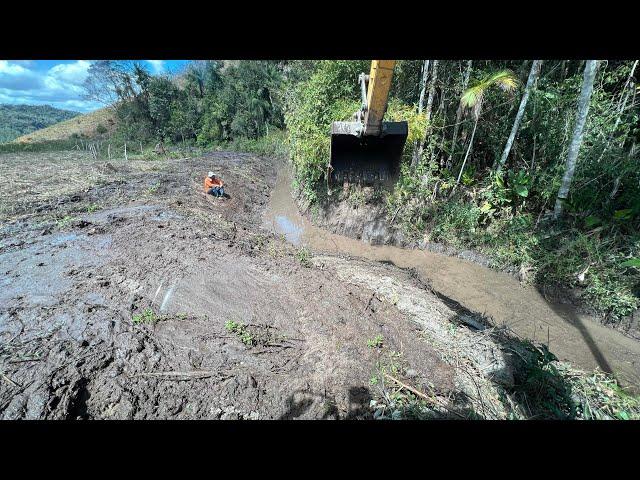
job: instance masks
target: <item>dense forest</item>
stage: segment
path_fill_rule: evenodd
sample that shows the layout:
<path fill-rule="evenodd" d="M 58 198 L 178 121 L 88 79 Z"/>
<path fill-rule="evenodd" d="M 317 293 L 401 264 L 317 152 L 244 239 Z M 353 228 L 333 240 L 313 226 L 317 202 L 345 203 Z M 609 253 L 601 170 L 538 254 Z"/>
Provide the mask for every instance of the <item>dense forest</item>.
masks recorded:
<path fill-rule="evenodd" d="M 55 108 L 48 105 L 0 105 L 0 143 L 7 142 L 24 135 L 56 123 L 76 117 L 80 113 Z"/>
<path fill-rule="evenodd" d="M 386 203 L 390 219 L 411 238 L 476 249 L 490 256 L 497 268 L 516 268 L 522 281 L 574 291 L 583 302 L 615 322 L 635 311 L 640 304 L 640 173 L 638 166 L 640 102 L 637 61 L 534 60 L 530 61 L 428 60 L 397 61 L 387 118 L 409 121 L 409 134 L 400 178 L 393 192 L 385 192 L 378 200 Z M 297 189 L 309 205 L 316 208 L 326 201 L 326 177 L 331 121 L 348 119 L 359 107 L 358 73 L 368 72 L 370 61 L 196 61 L 177 77 L 153 76 L 133 62 L 104 61 L 93 64 L 86 85 L 88 97 L 116 106 L 120 139 L 250 149 L 270 154 L 287 152 L 295 171 Z"/>

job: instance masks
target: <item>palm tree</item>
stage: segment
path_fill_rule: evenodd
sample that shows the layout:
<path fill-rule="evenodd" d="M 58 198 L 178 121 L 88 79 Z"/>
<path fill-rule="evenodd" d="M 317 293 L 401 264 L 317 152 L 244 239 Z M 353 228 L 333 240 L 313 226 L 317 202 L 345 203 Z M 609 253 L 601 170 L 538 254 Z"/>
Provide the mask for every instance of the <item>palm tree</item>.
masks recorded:
<path fill-rule="evenodd" d="M 481 116 L 483 104 L 486 92 L 491 88 L 495 87 L 506 93 L 514 92 L 518 84 L 517 78 L 513 72 L 509 70 L 502 70 L 486 76 L 465 91 L 461 97 L 460 104 L 463 109 L 470 109 L 474 120 L 474 126 L 466 153 L 458 176 L 456 182 L 456 187 L 459 183 L 463 172 L 470 152 L 473 144 L 475 134 L 480 116 Z"/>
<path fill-rule="evenodd" d="M 542 60 L 533 60 L 531 68 L 525 88 L 512 128 L 501 157 L 497 166 L 497 170 L 500 171 L 504 166 L 508 157 L 521 121 L 524 115 L 529 96 L 539 75 Z"/>
<path fill-rule="evenodd" d="M 588 113 L 598 61 L 594 60 L 588 60 L 585 65 L 582 88 L 578 103 L 578 109 L 572 138 L 567 156 L 565 170 L 560 188 L 557 197 L 554 210 L 554 219 L 558 219 L 562 215 L 564 202 L 567 198 L 574 173 L 578 155 L 581 146 L 584 129 Z"/>

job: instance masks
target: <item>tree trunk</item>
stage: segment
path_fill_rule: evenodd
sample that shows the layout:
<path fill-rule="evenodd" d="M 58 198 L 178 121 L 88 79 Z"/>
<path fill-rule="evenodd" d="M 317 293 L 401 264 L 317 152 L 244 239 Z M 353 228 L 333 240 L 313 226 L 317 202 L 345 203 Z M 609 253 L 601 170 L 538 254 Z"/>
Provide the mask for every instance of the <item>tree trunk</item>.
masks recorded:
<path fill-rule="evenodd" d="M 425 60 L 423 66 L 423 70 L 422 75 L 420 96 L 418 106 L 418 113 L 422 113 L 424 105 L 424 101 L 427 84 L 429 69 L 430 60 Z M 411 168 L 413 169 L 417 166 L 419 158 L 421 153 L 421 149 L 418 141 L 415 141 L 411 164 Z"/>
<path fill-rule="evenodd" d="M 579 151 L 581 145 L 589 108 L 598 61 L 596 60 L 587 60 L 585 67 L 581 92 L 578 102 L 578 109 L 573 133 L 567 157 L 564 175 L 562 181 L 557 197 L 554 210 L 554 219 L 561 218 L 563 211 L 563 203 L 567 199 L 574 173 Z"/>
<path fill-rule="evenodd" d="M 462 164 L 460 171 L 455 184 L 457 186 L 459 183 L 463 172 L 469 155 L 472 147 L 475 134 L 479 118 L 479 114 L 475 120 L 474 126 L 469 143 L 469 145 Z"/>
<path fill-rule="evenodd" d="M 421 88 L 418 106 L 418 113 L 422 113 L 426 91 L 428 75 L 429 75 L 429 68 L 430 60 L 425 60 L 423 66 L 422 79 L 421 84 Z"/>
<path fill-rule="evenodd" d="M 627 89 L 634 75 L 638 63 L 637 59 L 633 65 L 627 81 L 626 81 L 621 93 L 621 97 L 617 109 L 618 111 L 614 125 L 601 154 L 598 159 L 598 162 L 600 162 L 608 150 L 616 132 L 627 103 L 630 91 L 632 89 L 635 95 L 635 89 L 633 85 L 631 89 Z M 620 147 L 624 147 L 623 146 L 627 136 L 622 136 L 620 143 Z"/>
<path fill-rule="evenodd" d="M 438 163 L 440 168 L 442 168 L 444 163 L 442 153 L 444 151 L 444 147 L 445 135 L 446 131 L 445 127 L 447 119 L 446 91 L 443 88 L 439 110 L 442 106 L 442 119 L 443 125 L 441 135 L 440 143 L 438 149 Z M 432 154 L 432 161 L 434 160 L 435 150 Z"/>
<path fill-rule="evenodd" d="M 456 122 L 454 126 L 453 136 L 452 140 L 451 149 L 447 161 L 447 167 L 450 167 L 452 164 L 452 160 L 456 142 L 462 117 L 463 112 L 461 107 L 459 104 L 457 111 L 456 118 Z M 462 87 L 462 92 L 466 91 L 470 77 L 472 66 L 472 61 L 468 60 Z"/>
<path fill-rule="evenodd" d="M 418 149 L 416 164 L 418 163 L 422 155 L 423 150 L 425 145 L 428 140 L 430 133 L 430 122 L 435 92 L 435 83 L 437 80 L 437 72 L 438 60 L 433 60 L 432 71 L 430 80 L 429 93 L 427 103 L 425 116 L 427 121 L 425 136 Z"/>
<path fill-rule="evenodd" d="M 426 112 L 426 116 L 427 122 L 430 122 L 431 115 L 432 111 L 433 101 L 435 93 L 435 84 L 437 80 L 437 74 L 438 60 L 434 60 L 433 63 L 429 89 L 429 94 L 427 102 Z M 429 126 L 427 123 L 427 130 L 429 130 Z"/>
<path fill-rule="evenodd" d="M 504 167 L 517 133 L 519 126 L 524 114 L 530 93 L 539 74 L 542 60 L 534 60 L 532 64 L 525 89 L 521 100 L 520 105 L 513 124 L 512 129 L 507 141 L 503 152 L 498 164 L 497 169 L 499 171 Z"/>
<path fill-rule="evenodd" d="M 621 103 L 619 106 L 617 117 L 612 131 L 612 135 L 614 135 L 616 131 L 626 106 L 628 100 L 629 94 L 628 86 L 631 84 L 631 80 L 634 76 L 635 71 L 638 64 L 638 60 L 636 60 L 633 65 L 631 71 L 627 80 L 624 85 L 623 90 L 624 95 L 621 99 Z M 633 84 L 632 87 L 633 90 Z"/>

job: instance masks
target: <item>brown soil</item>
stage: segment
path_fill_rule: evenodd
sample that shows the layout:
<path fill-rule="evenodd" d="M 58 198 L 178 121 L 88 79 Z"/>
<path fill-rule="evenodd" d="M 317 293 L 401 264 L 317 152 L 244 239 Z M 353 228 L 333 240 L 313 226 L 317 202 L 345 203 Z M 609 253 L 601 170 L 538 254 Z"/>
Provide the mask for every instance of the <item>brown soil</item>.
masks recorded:
<path fill-rule="evenodd" d="M 23 193 L 7 210 L 0 235 L 0 269 L 3 273 L 0 294 L 0 418 L 353 418 L 370 417 L 370 379 L 381 352 L 367 345 L 367 340 L 383 334 L 386 349 L 405 353 L 409 368 L 444 395 L 455 387 L 452 368 L 416 333 L 416 324 L 393 304 L 377 299 L 374 292 L 339 278 L 336 268 L 301 262 L 295 248 L 258 225 L 276 175 L 273 162 L 249 155 L 220 153 L 196 159 L 102 164 L 79 160 L 77 171 L 59 171 L 51 186 L 65 177 L 79 179 L 106 169 L 100 185 L 44 197 L 35 168 Z M 202 174 L 210 169 L 221 173 L 231 198 L 217 200 L 201 193 Z M 245 342 L 224 327 L 227 320 L 246 324 L 252 340 Z M 134 323 L 133 317 L 149 308 L 154 312 L 152 322 Z M 5 171 L 23 160 L 25 168 L 35 159 L 14 157 L 4 163 Z"/>

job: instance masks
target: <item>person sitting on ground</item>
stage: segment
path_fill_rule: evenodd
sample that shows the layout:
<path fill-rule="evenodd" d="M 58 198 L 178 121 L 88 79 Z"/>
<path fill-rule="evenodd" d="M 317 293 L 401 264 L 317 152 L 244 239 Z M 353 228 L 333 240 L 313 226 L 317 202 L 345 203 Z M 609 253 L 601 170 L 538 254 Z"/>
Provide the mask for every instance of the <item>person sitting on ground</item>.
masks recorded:
<path fill-rule="evenodd" d="M 204 184 L 205 192 L 212 195 L 216 197 L 224 197 L 224 183 L 221 178 L 217 176 L 212 172 L 208 172 L 208 175 L 205 179 Z"/>

